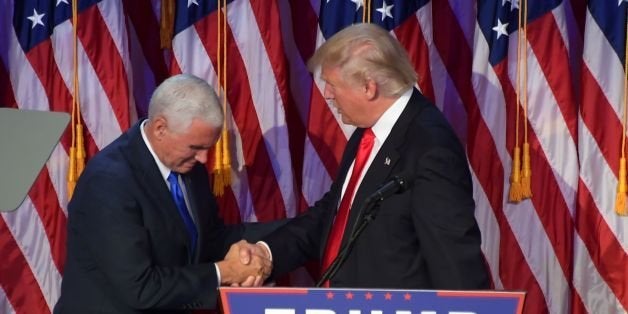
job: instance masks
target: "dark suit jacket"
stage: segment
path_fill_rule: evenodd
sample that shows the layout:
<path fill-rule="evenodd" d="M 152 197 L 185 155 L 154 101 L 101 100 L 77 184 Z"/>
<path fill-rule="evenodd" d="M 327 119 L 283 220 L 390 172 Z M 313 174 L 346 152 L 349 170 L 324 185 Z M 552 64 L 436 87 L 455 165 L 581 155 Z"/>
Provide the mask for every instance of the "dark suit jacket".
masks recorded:
<path fill-rule="evenodd" d="M 53 313 L 165 313 L 188 309 L 215 307 L 217 292 L 217 279 L 214 262 L 222 259 L 231 244 L 242 238 L 245 232 L 244 225 L 226 227 L 218 216 L 217 205 L 210 189 L 206 168 L 199 164 L 183 177 L 187 189 L 190 208 L 199 232 L 198 244 L 192 257 L 188 252 L 190 244 L 184 224 L 162 176 L 148 149 L 142 139 L 138 123 L 108 146 L 90 161 L 79 180 L 68 208 L 67 262 L 62 283 L 61 297 Z"/>
<path fill-rule="evenodd" d="M 414 177 L 412 188 L 404 193 L 394 195 L 382 201 L 377 216 L 366 228 L 357 241 L 347 260 L 330 283 L 332 287 L 406 288 L 423 289 L 471 289 L 488 288 L 489 282 L 480 246 L 480 232 L 474 216 L 474 202 L 472 196 L 472 184 L 465 153 L 457 137 L 440 111 L 415 90 L 409 102 L 367 171 L 356 193 L 343 239 L 344 246 L 364 200 L 383 183 L 402 172 Z M 357 129 L 347 143 L 341 162 L 339 172 L 328 193 L 308 211 L 264 239 L 270 247 L 273 255 L 274 273 L 282 273 L 290 270 L 310 259 L 321 259 L 330 229 L 338 207 L 342 186 L 350 166 L 354 159 L 364 129 Z"/>

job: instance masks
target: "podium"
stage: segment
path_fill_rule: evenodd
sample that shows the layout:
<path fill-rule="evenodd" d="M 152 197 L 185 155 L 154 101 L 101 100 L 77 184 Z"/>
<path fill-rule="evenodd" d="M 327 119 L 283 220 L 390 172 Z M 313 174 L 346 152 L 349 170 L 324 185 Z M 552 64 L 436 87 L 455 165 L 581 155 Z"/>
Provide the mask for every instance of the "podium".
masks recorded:
<path fill-rule="evenodd" d="M 49 157 L 71 118 L 67 113 L 55 112 L 22 110 L 7 108 L 0 108 L 0 211 L 11 211 L 17 208 L 22 203 L 35 179 Z"/>
<path fill-rule="evenodd" d="M 405 314 L 491 314 L 522 313 L 525 292 L 507 291 L 461 291 L 429 290 L 359 289 L 313 288 L 250 288 L 220 287 L 220 295 L 222 308 L 224 314 Z"/>

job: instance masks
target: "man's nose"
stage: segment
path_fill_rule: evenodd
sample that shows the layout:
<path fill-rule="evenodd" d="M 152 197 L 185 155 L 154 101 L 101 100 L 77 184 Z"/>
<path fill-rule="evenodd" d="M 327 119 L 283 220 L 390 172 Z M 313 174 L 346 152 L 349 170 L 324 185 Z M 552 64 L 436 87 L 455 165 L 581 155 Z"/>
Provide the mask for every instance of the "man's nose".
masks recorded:
<path fill-rule="evenodd" d="M 199 150 L 195 155 L 195 160 L 202 164 L 205 164 L 207 160 L 208 152 L 210 150 Z"/>

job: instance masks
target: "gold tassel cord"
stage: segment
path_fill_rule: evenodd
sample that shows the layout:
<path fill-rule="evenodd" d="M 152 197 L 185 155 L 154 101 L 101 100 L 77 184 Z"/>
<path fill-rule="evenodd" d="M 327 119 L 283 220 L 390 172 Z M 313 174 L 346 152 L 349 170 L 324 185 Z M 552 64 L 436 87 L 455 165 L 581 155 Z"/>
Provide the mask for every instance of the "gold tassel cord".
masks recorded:
<path fill-rule="evenodd" d="M 213 174 L 213 193 L 218 196 L 223 195 L 224 191 L 224 183 L 223 183 L 221 170 L 222 164 L 222 138 L 219 139 L 215 146 L 215 154 L 214 165 L 212 170 Z M 221 90 L 222 70 L 222 39 L 221 41 L 222 33 L 222 23 L 221 21 L 222 17 L 221 12 L 222 0 L 218 0 L 217 9 L 217 41 L 216 45 L 217 49 L 217 64 L 218 92 L 219 98 L 222 94 Z"/>
<path fill-rule="evenodd" d="M 77 179 L 81 175 L 83 170 L 85 166 L 86 154 L 84 146 L 84 142 L 83 127 L 79 119 L 76 125 L 76 158 L 77 160 L 76 165 L 76 169 Z M 80 114 L 80 109 L 76 111 Z M 77 102 L 77 108 L 80 106 Z"/>
<path fill-rule="evenodd" d="M 78 55 L 78 38 L 77 34 L 78 26 L 78 1 L 73 1 L 73 19 L 74 23 L 73 28 L 74 55 L 73 59 L 74 65 L 74 88 L 73 107 L 73 111 L 76 115 L 75 120 L 75 141 L 74 139 L 76 150 L 76 179 L 78 180 L 84 169 L 86 156 L 84 141 L 83 128 L 81 119 L 80 93 Z"/>
<path fill-rule="evenodd" d="M 362 23 L 365 23 L 366 21 L 366 16 L 367 6 L 368 4 L 366 3 L 370 0 L 364 0 L 363 3 L 362 19 Z"/>
<path fill-rule="evenodd" d="M 624 216 L 628 215 L 628 210 L 626 202 L 626 194 L 628 191 L 627 175 L 625 150 L 626 148 L 626 126 L 628 123 L 628 52 L 628 18 L 626 24 L 625 45 L 624 76 L 623 85 L 624 89 L 623 102 L 623 120 L 621 138 L 621 153 L 617 191 L 615 203 L 615 212 L 619 215 Z"/>
<path fill-rule="evenodd" d="M 228 56 L 227 51 L 227 2 L 224 0 L 224 6 L 223 33 L 223 61 L 222 66 L 223 84 L 222 82 L 223 90 L 222 104 L 223 108 L 223 125 L 221 137 L 222 151 L 222 172 L 224 186 L 227 186 L 231 184 L 231 164 L 228 133 L 227 120 L 227 93 L 228 89 L 227 70 L 227 60 Z"/>
<path fill-rule="evenodd" d="M 532 170 L 531 172 L 530 152 L 530 148 L 528 140 L 528 103 L 527 90 L 528 92 L 527 83 L 528 79 L 527 72 L 527 23 L 528 7 L 527 0 L 524 0 L 520 6 L 520 11 L 523 10 L 523 22 L 522 45 L 523 63 L 522 67 L 524 76 L 523 81 L 523 114 L 524 138 L 521 177 L 520 175 L 521 183 L 521 194 L 522 200 L 527 199 L 532 197 L 531 182 Z"/>
<path fill-rule="evenodd" d="M 362 14 L 362 18 L 361 22 L 364 23 L 371 23 L 371 0 L 363 0 L 362 3 L 363 7 Z"/>
<path fill-rule="evenodd" d="M 73 44 L 73 81 L 74 93 L 72 103 L 72 116 L 70 125 L 72 136 L 69 159 L 67 183 L 68 192 L 68 198 L 71 198 L 77 181 L 84 168 L 86 156 L 84 145 L 83 129 L 81 120 L 80 103 L 80 96 L 78 68 L 78 39 L 77 35 L 78 23 L 78 1 L 72 1 Z"/>
<path fill-rule="evenodd" d="M 231 184 L 231 164 L 228 135 L 227 118 L 227 34 L 227 5 L 226 0 L 218 0 L 218 4 L 217 17 L 218 21 L 217 52 L 217 67 L 219 86 L 219 95 L 221 96 L 224 115 L 223 126 L 220 137 L 215 146 L 215 157 L 213 171 L 213 191 L 215 195 L 220 196 L 224 195 L 224 188 Z M 224 17 L 222 13 L 221 7 L 224 7 Z"/>
<path fill-rule="evenodd" d="M 519 107 L 521 91 L 521 62 L 522 46 L 524 43 L 522 22 L 523 18 L 523 13 L 520 5 L 518 19 L 517 53 L 516 78 L 516 101 L 515 106 L 516 110 L 515 121 L 515 146 L 513 150 L 513 159 L 510 179 L 509 202 L 518 202 L 522 200 L 521 181 L 520 174 L 521 176 L 521 150 L 519 144 L 519 130 L 520 112 Z"/>
<path fill-rule="evenodd" d="M 172 40 L 174 29 L 175 8 L 176 6 L 175 0 L 161 0 L 161 8 L 160 31 L 160 47 L 163 49 L 170 49 L 172 46 Z"/>

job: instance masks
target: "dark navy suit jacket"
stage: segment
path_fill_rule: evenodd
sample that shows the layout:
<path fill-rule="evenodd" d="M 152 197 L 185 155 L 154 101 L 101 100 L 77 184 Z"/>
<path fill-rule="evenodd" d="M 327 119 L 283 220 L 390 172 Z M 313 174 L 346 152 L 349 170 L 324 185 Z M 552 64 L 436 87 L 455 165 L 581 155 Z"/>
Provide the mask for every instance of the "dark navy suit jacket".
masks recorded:
<path fill-rule="evenodd" d="M 62 284 L 61 297 L 55 308 L 55 313 L 164 313 L 197 308 L 213 308 L 216 302 L 217 290 L 217 277 L 213 262 L 221 260 L 225 255 L 230 245 L 244 237 L 246 227 L 242 225 L 226 227 L 218 216 L 218 208 L 210 189 L 206 168 L 198 163 L 189 173 L 182 176 L 186 186 L 190 209 L 197 226 L 199 236 L 193 256 L 188 253 L 190 244 L 183 221 L 180 217 L 167 185 L 142 138 L 139 122 L 104 149 L 90 161 L 80 178 L 68 207 L 68 228 L 67 259 Z"/>
<path fill-rule="evenodd" d="M 346 243 L 363 201 L 382 184 L 398 174 L 403 173 L 413 178 L 412 187 L 403 193 L 392 196 L 381 202 L 378 214 L 358 239 L 348 258 L 331 282 L 332 287 L 404 288 L 423 289 L 480 289 L 489 287 L 488 277 L 480 247 L 481 236 L 474 214 L 474 201 L 472 197 L 472 183 L 465 153 L 458 139 L 440 111 L 416 90 L 368 169 L 356 193 L 342 243 Z M 264 239 L 272 250 L 275 274 L 286 272 L 311 259 L 321 259 L 327 238 L 337 210 L 343 183 L 349 168 L 355 157 L 363 129 L 357 129 L 347 143 L 341 162 L 338 176 L 325 196 L 305 213 Z"/>

